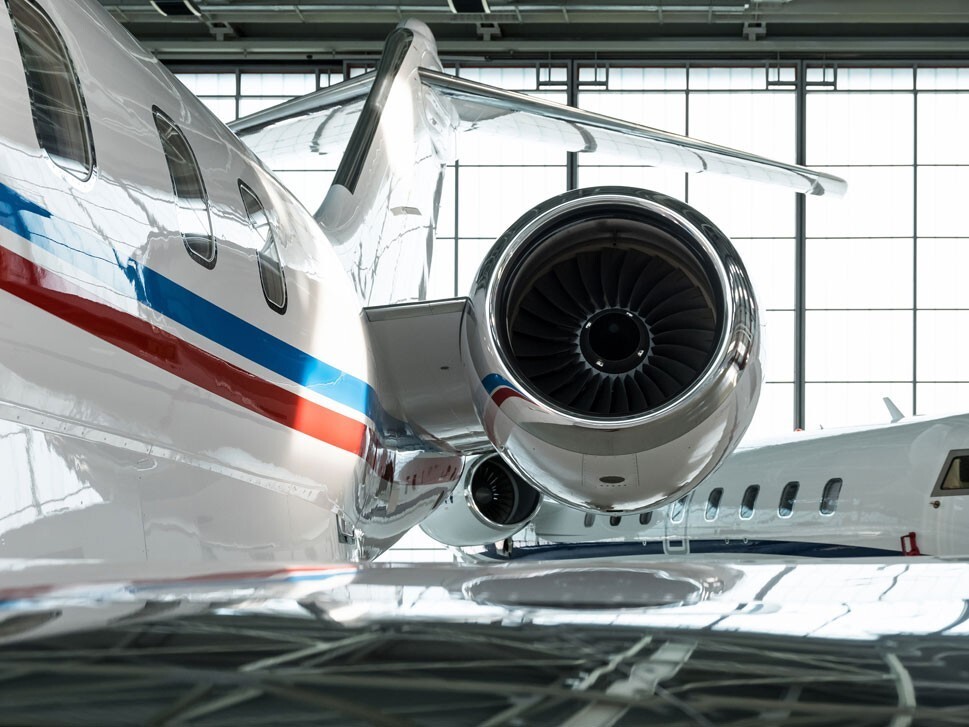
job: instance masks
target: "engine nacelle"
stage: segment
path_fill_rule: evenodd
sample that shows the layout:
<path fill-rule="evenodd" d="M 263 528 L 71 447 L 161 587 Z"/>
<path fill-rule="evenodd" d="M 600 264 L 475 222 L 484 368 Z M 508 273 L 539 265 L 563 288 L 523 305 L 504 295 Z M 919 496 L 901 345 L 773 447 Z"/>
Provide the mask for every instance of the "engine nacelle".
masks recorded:
<path fill-rule="evenodd" d="M 477 274 L 463 340 L 477 412 L 498 452 L 531 484 L 554 499 L 587 510 L 621 512 L 657 507 L 678 497 L 704 479 L 734 447 L 752 418 L 760 386 L 758 314 L 752 288 L 739 256 L 726 236 L 700 213 L 684 203 L 657 193 L 625 187 L 605 187 L 572 191 L 549 200 L 524 215 L 497 240 Z"/>
<path fill-rule="evenodd" d="M 477 545 L 499 541 L 515 534 L 529 523 L 536 513 L 542 500 L 542 496 L 497 455 L 487 455 L 478 458 L 467 467 L 462 479 L 448 498 L 429 516 L 421 523 L 422 529 L 434 539 L 447 545 L 458 546 Z"/>

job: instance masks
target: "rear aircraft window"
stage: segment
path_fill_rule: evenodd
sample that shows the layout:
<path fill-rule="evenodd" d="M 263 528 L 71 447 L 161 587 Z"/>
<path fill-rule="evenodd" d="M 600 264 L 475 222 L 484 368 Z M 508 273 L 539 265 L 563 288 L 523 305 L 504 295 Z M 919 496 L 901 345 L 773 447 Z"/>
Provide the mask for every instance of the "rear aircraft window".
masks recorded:
<path fill-rule="evenodd" d="M 751 485 L 746 490 L 743 497 L 741 505 L 740 514 L 741 519 L 749 519 L 753 517 L 757 497 L 760 489 L 759 485 Z"/>
<path fill-rule="evenodd" d="M 584 527 L 592 527 L 595 522 L 595 515 L 591 513 L 586 513 L 584 516 Z"/>
<path fill-rule="evenodd" d="M 843 481 L 839 478 L 829 479 L 823 490 L 820 508 L 821 515 L 831 515 L 836 511 Z"/>
<path fill-rule="evenodd" d="M 57 165 L 81 180 L 88 180 L 94 169 L 94 156 L 89 122 L 80 84 L 63 39 L 46 13 L 29 0 L 7 0 L 26 77 L 34 126 L 39 145 Z"/>
<path fill-rule="evenodd" d="M 783 518 L 791 517 L 796 500 L 799 487 L 799 482 L 788 482 L 782 491 L 778 507 L 778 515 Z"/>
<path fill-rule="evenodd" d="M 678 523 L 682 521 L 684 516 L 686 501 L 686 497 L 683 497 L 674 502 L 670 511 L 670 521 L 674 523 Z"/>
<path fill-rule="evenodd" d="M 723 489 L 718 487 L 713 489 L 710 493 L 706 506 L 705 517 L 706 521 L 712 521 L 716 519 L 718 514 L 723 492 Z"/>
<path fill-rule="evenodd" d="M 639 515 L 639 523 L 642 525 L 647 525 L 651 522 L 652 516 L 652 511 L 648 511 Z"/>
<path fill-rule="evenodd" d="M 154 108 L 154 121 L 160 137 L 171 179 L 178 210 L 178 223 L 184 243 L 191 257 L 204 266 L 214 268 L 217 252 L 212 230 L 209 202 L 199 167 L 191 147 L 181 131 L 168 116 L 158 108 Z"/>
<path fill-rule="evenodd" d="M 285 313 L 287 302 L 286 286 L 272 225 L 266 210 L 257 196 L 247 185 L 240 181 L 239 188 L 249 219 L 250 223 L 262 240 L 263 246 L 258 253 L 259 274 L 264 296 L 270 308 L 281 314 Z"/>

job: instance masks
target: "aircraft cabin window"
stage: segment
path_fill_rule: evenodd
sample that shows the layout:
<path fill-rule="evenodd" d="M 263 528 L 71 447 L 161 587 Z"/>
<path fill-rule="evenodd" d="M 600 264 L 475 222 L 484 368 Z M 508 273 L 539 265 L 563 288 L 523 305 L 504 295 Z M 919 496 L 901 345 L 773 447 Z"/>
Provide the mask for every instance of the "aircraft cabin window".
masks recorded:
<path fill-rule="evenodd" d="M 706 507 L 705 518 L 708 521 L 714 521 L 717 517 L 723 492 L 723 489 L 718 487 L 713 489 L 709 495 Z"/>
<path fill-rule="evenodd" d="M 945 475 L 937 489 L 944 490 L 964 490 L 969 489 L 969 454 L 962 454 L 964 455 L 953 456 Z"/>
<path fill-rule="evenodd" d="M 832 515 L 836 510 L 842 486 L 842 480 L 839 478 L 834 478 L 827 482 L 823 491 L 820 507 L 820 513 L 823 515 Z"/>
<path fill-rule="evenodd" d="M 595 515 L 591 513 L 586 513 L 584 517 L 584 526 L 588 528 L 593 526 L 595 521 Z"/>
<path fill-rule="evenodd" d="M 263 246 L 258 255 L 259 275 L 265 299 L 270 307 L 279 314 L 285 313 L 287 304 L 287 292 L 272 225 L 266 210 L 254 192 L 240 180 L 239 189 L 251 224 L 262 240 Z"/>
<path fill-rule="evenodd" d="M 799 487 L 799 482 L 792 481 L 786 484 L 782 492 L 778 507 L 778 515 L 783 518 L 791 517 L 796 500 Z"/>
<path fill-rule="evenodd" d="M 749 519 L 753 517 L 757 497 L 760 489 L 759 485 L 751 485 L 746 490 L 743 497 L 741 505 L 740 514 L 740 519 Z"/>
<path fill-rule="evenodd" d="M 610 516 L 609 521 L 610 526 L 615 527 L 620 525 L 621 521 L 621 516 Z"/>
<path fill-rule="evenodd" d="M 79 81 L 63 39 L 46 13 L 30 0 L 7 0 L 27 82 L 34 127 L 39 145 L 58 166 L 83 181 L 91 176 L 94 166 L 94 157 L 89 120 Z"/>
<path fill-rule="evenodd" d="M 639 523 L 642 525 L 647 525 L 651 522 L 652 516 L 652 511 L 648 511 L 639 515 Z"/>
<path fill-rule="evenodd" d="M 192 258 L 202 265 L 210 269 L 215 266 L 217 252 L 212 230 L 209 202 L 197 161 L 188 142 L 180 130 L 168 116 L 158 108 L 154 108 L 154 121 L 161 140 L 172 183 L 178 211 L 178 224 L 186 248 Z"/>
<path fill-rule="evenodd" d="M 686 496 L 675 501 L 671 507 L 670 512 L 670 521 L 673 523 L 678 523 L 682 521 L 685 514 Z"/>

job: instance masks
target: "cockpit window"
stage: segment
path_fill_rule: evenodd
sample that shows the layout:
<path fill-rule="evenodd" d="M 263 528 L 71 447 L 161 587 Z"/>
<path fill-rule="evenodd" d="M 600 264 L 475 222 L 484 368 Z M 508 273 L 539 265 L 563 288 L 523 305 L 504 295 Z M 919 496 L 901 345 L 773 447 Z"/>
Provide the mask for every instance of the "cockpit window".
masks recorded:
<path fill-rule="evenodd" d="M 760 489 L 760 485 L 750 485 L 746 490 L 743 497 L 741 505 L 740 514 L 740 519 L 751 519 L 754 513 L 756 501 Z"/>
<path fill-rule="evenodd" d="M 258 254 L 259 275 L 265 299 L 270 307 L 279 314 L 285 313 L 287 305 L 287 291 L 272 224 L 265 208 L 255 193 L 244 183 L 240 180 L 239 188 L 251 225 L 260 237 L 263 245 Z"/>
<path fill-rule="evenodd" d="M 62 37 L 46 13 L 30 0 L 7 0 L 27 82 L 34 126 L 39 145 L 57 165 L 79 179 L 86 180 L 91 176 L 94 166 L 94 155 L 88 116 L 78 77 Z"/>
<path fill-rule="evenodd" d="M 192 258 L 205 267 L 211 268 L 215 267 L 217 251 L 213 235 L 209 202 L 199 167 L 191 147 L 182 132 L 168 116 L 158 108 L 154 108 L 154 121 L 161 140 L 172 183 L 178 210 L 178 223 L 185 246 Z"/>
<path fill-rule="evenodd" d="M 797 497 L 800 483 L 792 481 L 785 486 L 782 492 L 778 507 L 778 515 L 783 518 L 791 517 Z"/>
<path fill-rule="evenodd" d="M 823 515 L 832 515 L 836 510 L 842 486 L 842 480 L 839 478 L 833 478 L 827 482 L 823 491 L 820 507 L 820 513 Z"/>
<path fill-rule="evenodd" d="M 969 491 L 969 452 L 951 452 L 947 465 L 943 471 L 943 475 L 936 487 L 936 492 L 941 493 L 957 491 Z"/>

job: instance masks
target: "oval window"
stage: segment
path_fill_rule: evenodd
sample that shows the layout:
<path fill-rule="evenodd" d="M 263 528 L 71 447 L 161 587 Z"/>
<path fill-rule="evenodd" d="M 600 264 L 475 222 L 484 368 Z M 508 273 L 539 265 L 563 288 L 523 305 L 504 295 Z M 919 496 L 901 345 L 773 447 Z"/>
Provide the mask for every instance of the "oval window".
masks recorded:
<path fill-rule="evenodd" d="M 81 180 L 89 179 L 94 167 L 94 157 L 89 120 L 80 84 L 63 39 L 51 20 L 36 4 L 27 0 L 7 0 L 27 83 L 34 126 L 39 145 L 57 165 Z"/>
<path fill-rule="evenodd" d="M 284 274 L 282 269 L 272 225 L 268 213 L 255 193 L 240 180 L 239 188 L 250 223 L 262 241 L 262 246 L 258 253 L 259 274 L 264 297 L 270 308 L 281 314 L 285 313 L 287 305 L 287 294 Z"/>
<path fill-rule="evenodd" d="M 836 511 L 842 486 L 842 479 L 838 478 L 833 478 L 827 482 L 823 491 L 820 507 L 820 513 L 823 515 L 831 515 Z"/>
<path fill-rule="evenodd" d="M 743 497 L 741 505 L 740 514 L 740 519 L 751 519 L 754 513 L 756 501 L 760 489 L 759 485 L 751 485 L 746 490 Z"/>
<path fill-rule="evenodd" d="M 181 131 L 167 115 L 156 107 L 153 111 L 155 124 L 159 135 L 169 171 L 178 212 L 178 225 L 186 248 L 192 258 L 202 265 L 211 269 L 215 266 L 217 250 L 212 232 L 211 216 L 208 199 L 199 167 L 191 147 Z"/>
<path fill-rule="evenodd" d="M 799 487 L 799 483 L 793 481 L 786 484 L 780 498 L 778 509 L 778 515 L 783 518 L 791 517 L 796 500 Z"/>
<path fill-rule="evenodd" d="M 708 521 L 712 521 L 716 519 L 718 514 L 723 492 L 723 489 L 718 487 L 712 490 L 708 498 L 705 514 L 705 519 Z"/>

